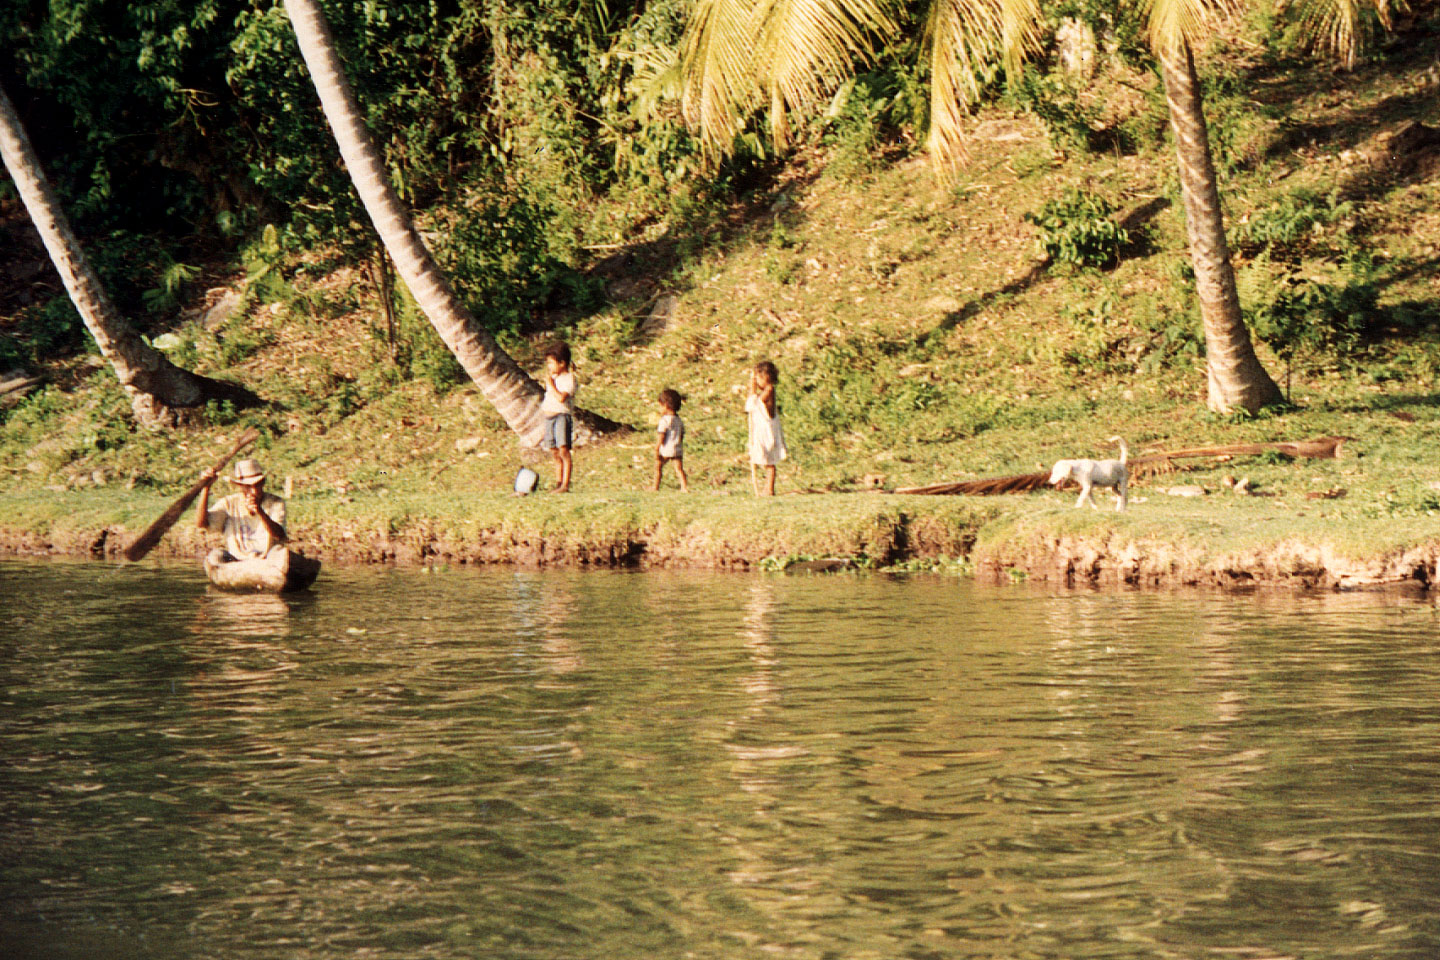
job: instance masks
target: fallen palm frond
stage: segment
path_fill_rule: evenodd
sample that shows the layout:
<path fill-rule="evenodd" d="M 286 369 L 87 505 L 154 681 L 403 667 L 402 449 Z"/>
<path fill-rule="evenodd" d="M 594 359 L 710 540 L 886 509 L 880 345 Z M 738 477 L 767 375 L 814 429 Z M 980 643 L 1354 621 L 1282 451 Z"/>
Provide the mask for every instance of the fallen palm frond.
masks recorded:
<path fill-rule="evenodd" d="M 1191 448 L 1150 454 L 1138 459 L 1147 460 L 1162 458 L 1175 459 L 1186 458 L 1257 455 L 1272 452 L 1299 458 L 1326 459 L 1337 459 L 1344 444 L 1354 439 L 1349 437 L 1322 437 L 1314 439 L 1296 442 L 1247 443 Z"/>
<path fill-rule="evenodd" d="M 950 495 L 994 495 L 1029 492 L 1046 486 L 1049 476 L 1048 472 L 1006 476 L 969 481 L 945 483 L 917 487 L 897 488 L 891 492 L 897 494 Z"/>
<path fill-rule="evenodd" d="M 1132 480 L 1154 473 L 1173 472 L 1173 460 L 1210 457 L 1227 458 L 1238 456 L 1254 456 L 1272 452 L 1296 458 L 1335 459 L 1340 457 L 1343 445 L 1353 437 L 1322 437 L 1300 442 L 1245 443 L 1155 452 L 1131 459 L 1129 463 Z M 1028 492 L 1047 487 L 1049 475 L 1043 472 L 894 489 L 895 494 L 986 496 Z"/>

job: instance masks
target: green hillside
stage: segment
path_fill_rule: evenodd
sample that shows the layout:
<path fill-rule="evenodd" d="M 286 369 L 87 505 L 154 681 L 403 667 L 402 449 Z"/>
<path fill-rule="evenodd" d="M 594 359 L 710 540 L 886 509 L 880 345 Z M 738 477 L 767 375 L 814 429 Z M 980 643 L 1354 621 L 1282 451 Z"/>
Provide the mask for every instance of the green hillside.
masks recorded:
<path fill-rule="evenodd" d="M 575 347 L 581 404 L 637 429 L 575 453 L 575 495 L 518 501 L 502 496 L 521 462 L 551 470 L 538 452 L 522 451 L 476 390 L 464 382 L 403 291 L 396 303 L 399 342 L 392 358 L 373 263 L 331 243 L 299 250 L 257 233 L 241 253 L 214 252 L 185 284 L 163 344 L 182 366 L 241 382 L 271 402 L 264 410 L 211 409 L 209 427 L 175 435 L 136 431 L 115 378 L 93 354 L 28 364 L 49 382 L 0 414 L 0 525 L 34 534 L 114 525 L 136 530 L 248 424 L 263 428 L 260 456 L 317 540 L 460 541 L 508 523 L 512 540 L 571 538 L 570 560 L 592 529 L 601 562 L 634 556 L 618 539 L 673 524 L 673 543 L 718 530 L 696 562 L 751 562 L 768 555 L 846 551 L 889 558 L 967 554 L 973 543 L 1042 543 L 1061 534 L 1187 544 L 1206 557 L 1297 540 L 1356 555 L 1440 542 L 1440 391 L 1440 90 L 1435 19 L 1418 15 L 1350 74 L 1273 52 L 1258 18 L 1216 43 L 1203 62 L 1209 118 L 1241 293 L 1264 366 L 1290 392 L 1290 407 L 1225 419 L 1206 412 L 1203 348 L 1163 97 L 1154 74 L 1111 57 L 1084 83 L 1041 70 L 1031 88 L 1013 88 L 975 114 L 964 168 L 948 181 L 934 176 L 910 132 L 849 106 L 786 157 L 736 164 L 719 188 L 693 182 L 658 201 L 621 186 L 574 201 L 564 242 L 549 245 L 578 293 L 499 327 L 503 346 L 533 371 L 545 342 L 562 337 Z M 892 497 L 874 490 L 1044 470 L 1059 457 L 1108 456 L 1116 433 L 1133 451 L 1340 435 L 1352 438 L 1341 460 L 1292 461 L 1280 456 L 1180 463 L 1183 472 L 1142 478 L 1127 516 L 1072 517 L 1073 492 L 963 501 Z M 792 456 L 780 469 L 781 504 L 751 504 L 742 407 L 748 367 L 764 358 L 779 366 L 782 416 Z M 650 497 L 657 393 L 668 386 L 683 393 L 691 495 Z M 457 257 L 454 234 L 512 224 L 465 191 L 419 210 L 424 228 L 455 270 L 506 269 Z M 898 546 L 873 532 L 890 510 L 911 526 L 935 515 L 946 529 Z M 200 316 L 231 293 L 240 307 L 209 327 Z M 23 213 L 6 200 L 5 230 L 22 245 Z M 12 333 L 34 318 L 9 297 L 5 322 Z M 1173 485 L 1205 486 L 1201 501 L 1167 496 Z M 1258 496 L 1235 497 L 1221 481 L 1247 479 Z"/>

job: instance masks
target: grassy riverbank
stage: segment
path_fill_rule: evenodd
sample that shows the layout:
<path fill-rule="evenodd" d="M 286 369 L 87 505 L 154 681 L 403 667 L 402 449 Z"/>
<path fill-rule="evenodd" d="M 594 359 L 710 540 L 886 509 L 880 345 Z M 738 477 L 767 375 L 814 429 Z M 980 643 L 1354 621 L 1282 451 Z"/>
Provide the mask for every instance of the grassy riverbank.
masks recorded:
<path fill-rule="evenodd" d="M 372 277 L 323 250 L 288 255 L 247 278 L 239 264 L 214 264 L 168 347 L 187 367 L 241 381 L 271 402 L 261 411 L 211 410 L 211 427 L 175 436 L 136 431 L 114 376 L 93 358 L 59 359 L 44 371 L 51 384 L 5 412 L 0 442 L 0 522 L 8 548 L 111 553 L 156 515 L 249 424 L 264 432 L 257 449 L 277 491 L 290 482 L 295 537 L 336 560 L 753 565 L 795 556 L 852 556 L 874 564 L 946 562 L 1003 575 L 1166 582 L 1294 581 L 1327 585 L 1434 578 L 1440 531 L 1440 273 L 1440 183 L 1426 174 L 1440 154 L 1428 140 L 1401 157 L 1386 138 L 1402 124 L 1440 125 L 1426 50 L 1401 46 L 1347 77 L 1231 51 L 1206 61 L 1217 82 L 1210 104 L 1241 293 L 1265 366 L 1290 389 L 1291 405 L 1253 417 L 1219 418 L 1205 411 L 1203 361 L 1173 160 L 1152 75 L 1116 67 L 1082 94 L 1099 123 L 1148 135 L 1119 152 L 1066 149 L 1031 115 L 994 105 L 977 117 L 971 161 L 956 182 L 942 183 L 898 147 L 885 162 L 842 140 L 803 149 L 731 194 L 684 193 L 662 217 L 626 222 L 622 198 L 597 198 L 587 217 L 615 225 L 589 268 L 605 302 L 501 335 L 504 347 L 532 369 L 546 340 L 562 336 L 575 346 L 583 404 L 638 429 L 576 453 L 574 496 L 507 496 L 517 466 L 551 469 L 540 453 L 522 450 L 472 386 L 459 382 L 433 335 L 401 296 L 398 359 L 392 357 Z M 1181 472 L 1139 480 L 1129 514 L 1075 512 L 1061 492 L 989 499 L 898 497 L 877 490 L 1044 470 L 1058 457 L 1107 456 L 1112 433 L 1142 450 L 1347 436 L 1343 459 L 1295 462 L 1278 456 L 1180 463 Z M 1133 234 L 1118 262 L 1102 270 L 1048 264 L 1037 251 L 1038 227 L 1024 218 L 1072 187 L 1106 199 Z M 741 407 L 747 368 L 762 357 L 779 364 L 782 412 L 792 452 L 773 503 L 750 498 Z M 668 386 L 683 392 L 692 495 L 650 494 L 656 393 Z M 198 313 L 228 292 L 244 294 L 230 317 L 202 323 Z M 186 555 L 199 544 L 181 525 L 164 548 Z M 1198 500 L 1168 495 L 1177 485 L 1204 487 Z M 1253 496 L 1233 495 L 1225 479 L 1248 480 Z M 1315 335 L 1292 342 L 1283 321 Z"/>
<path fill-rule="evenodd" d="M 1073 510 L 1070 492 L 999 498 L 897 496 L 881 493 L 790 495 L 768 500 L 724 493 L 630 492 L 517 497 L 491 492 L 466 495 L 368 492 L 345 498 L 296 498 L 289 529 L 307 553 L 338 561 L 435 564 L 620 565 L 782 569 L 809 558 L 844 558 L 857 567 L 977 573 L 989 577 L 1142 584 L 1283 585 L 1320 588 L 1395 585 L 1426 588 L 1440 575 L 1440 522 L 1408 516 L 1348 516 L 1337 507 L 1269 498 L 1175 498 L 1141 486 L 1128 513 Z M 166 505 L 153 493 L 88 491 L 0 497 L 0 552 L 77 554 L 111 558 Z M 156 555 L 193 557 L 202 549 L 202 536 L 186 518 L 174 528 Z"/>

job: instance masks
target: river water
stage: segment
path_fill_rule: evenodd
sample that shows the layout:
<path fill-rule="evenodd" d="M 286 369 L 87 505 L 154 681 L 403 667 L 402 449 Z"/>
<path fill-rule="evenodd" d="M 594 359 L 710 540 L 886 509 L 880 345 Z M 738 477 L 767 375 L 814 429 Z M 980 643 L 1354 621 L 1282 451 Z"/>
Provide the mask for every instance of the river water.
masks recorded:
<path fill-rule="evenodd" d="M 290 599 L 213 594 L 193 566 L 2 562 L 0 573 L 0 955 L 9 958 L 878 958 L 1431 958 L 1440 955 L 1440 626 L 1433 604 L 1402 599 L 1055 592 L 921 577 L 327 569 L 312 594 Z"/>

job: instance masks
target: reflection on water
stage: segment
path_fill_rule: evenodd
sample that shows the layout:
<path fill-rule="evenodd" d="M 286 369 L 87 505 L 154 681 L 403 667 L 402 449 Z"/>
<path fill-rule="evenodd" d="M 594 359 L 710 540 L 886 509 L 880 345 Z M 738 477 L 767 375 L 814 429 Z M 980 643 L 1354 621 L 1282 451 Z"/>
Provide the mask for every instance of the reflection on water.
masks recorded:
<path fill-rule="evenodd" d="M 1440 645 L 1433 605 L 1374 597 L 1244 598 L 995 590 L 947 580 L 608 573 L 334 570 L 314 594 L 293 598 L 215 594 L 190 567 L 2 563 L 0 579 L 0 955 L 22 957 L 825 957 L 1408 958 L 1440 955 L 1440 806 Z"/>

